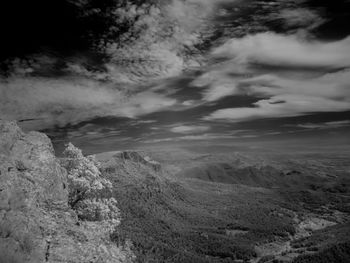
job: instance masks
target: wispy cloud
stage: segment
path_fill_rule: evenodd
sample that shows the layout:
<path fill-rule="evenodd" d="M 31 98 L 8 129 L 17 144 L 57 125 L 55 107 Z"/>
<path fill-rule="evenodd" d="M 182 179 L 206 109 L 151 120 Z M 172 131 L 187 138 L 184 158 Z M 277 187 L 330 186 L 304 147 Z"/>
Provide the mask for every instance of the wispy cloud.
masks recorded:
<path fill-rule="evenodd" d="M 203 119 L 208 121 L 219 120 L 238 122 L 263 118 L 274 118 L 298 116 L 319 112 L 330 112 L 345 111 L 350 109 L 350 103 L 346 101 L 338 101 L 320 97 L 304 96 L 285 94 L 287 95 L 280 95 L 274 96 L 269 99 L 260 100 L 252 105 L 253 107 L 230 108 L 218 110 L 203 118 Z"/>
<path fill-rule="evenodd" d="M 335 121 L 319 123 L 307 123 L 294 125 L 294 127 L 302 128 L 307 129 L 326 129 L 337 128 L 346 127 L 350 126 L 350 120 L 345 120 L 343 121 Z"/>
<path fill-rule="evenodd" d="M 262 118 L 273 118 L 299 116 L 319 112 L 334 112 L 350 110 L 350 69 L 340 69 L 350 65 L 350 38 L 341 41 L 329 42 L 320 42 L 301 40 L 295 36 L 286 36 L 269 33 L 264 33 L 230 41 L 213 51 L 214 56 L 220 56 L 229 57 L 228 65 L 232 67 L 233 75 L 227 68 L 223 69 L 220 65 L 201 76 L 194 82 L 195 86 L 203 84 L 203 100 L 211 102 L 228 96 L 243 95 L 256 97 L 258 101 L 250 106 L 244 107 L 218 109 L 202 119 L 207 121 L 220 120 L 238 122 Z M 245 75 L 240 74 L 243 65 L 247 69 L 254 63 L 272 65 L 287 66 L 286 71 L 294 73 L 288 74 L 277 73 L 271 74 L 259 74 L 259 70 L 252 71 Z M 314 74 L 309 75 L 302 71 L 308 66 L 315 67 Z M 319 67 L 339 69 L 335 72 L 326 74 Z M 296 69 L 301 70 L 301 74 L 294 74 Z M 256 75 L 249 78 L 249 74 Z"/>
<path fill-rule="evenodd" d="M 350 70 L 343 70 L 335 73 L 331 73 L 315 78 L 293 78 L 279 77 L 275 75 L 263 75 L 239 81 L 239 93 L 252 94 L 277 95 L 288 94 L 292 94 L 308 96 L 315 96 L 333 99 L 346 98 L 350 100 L 350 91 L 349 87 L 350 75 Z"/>
<path fill-rule="evenodd" d="M 250 35 L 240 39 L 232 39 L 228 41 L 223 45 L 215 49 L 212 53 L 214 57 L 219 57 L 226 58 L 230 57 L 240 64 L 255 63 L 280 66 L 319 67 L 339 68 L 350 66 L 350 37 L 343 40 L 331 42 L 309 41 L 304 39 L 300 39 L 294 35 L 287 36 L 270 33 L 262 33 L 255 35 Z"/>
<path fill-rule="evenodd" d="M 150 91 L 146 91 L 135 94 L 126 100 L 122 104 L 117 106 L 112 112 L 117 116 L 122 116 L 132 118 L 143 115 L 163 110 L 172 106 L 178 103 L 176 99 L 169 98 L 163 95 L 159 94 Z"/>
<path fill-rule="evenodd" d="M 158 111 L 163 110 L 176 104 L 177 100 L 149 91 L 127 93 L 121 88 L 117 88 L 113 85 L 87 79 L 77 78 L 63 78 L 59 79 L 43 78 L 25 78 L 18 77 L 0 80 L 0 114 L 1 118 L 18 120 L 25 119 L 34 119 L 38 121 L 22 123 L 33 129 L 51 127 L 56 125 L 63 126 L 69 123 L 73 124 L 96 117 L 109 116 L 115 116 L 132 118 Z"/>
<path fill-rule="evenodd" d="M 114 10 L 116 25 L 113 25 L 110 29 L 112 36 L 121 24 L 125 24 L 132 25 L 129 30 L 121 36 L 121 40 L 127 40 L 125 45 L 120 40 L 116 41 L 104 41 L 100 48 L 103 53 L 107 53 L 111 59 L 107 66 L 110 75 L 117 79 L 123 78 L 126 82 L 146 81 L 153 80 L 178 75 L 185 68 L 199 65 L 200 56 L 189 55 L 186 50 L 190 49 L 195 52 L 196 48 L 196 44 L 203 42 L 202 33 L 207 31 L 216 7 L 220 2 L 231 1 L 235 0 L 222 0 L 216 1 L 204 0 L 195 0 L 183 1 L 174 0 L 170 1 L 163 1 L 159 4 L 151 5 L 153 6 L 129 4 L 127 8 Z"/>
<path fill-rule="evenodd" d="M 182 125 L 180 126 L 172 127 L 170 130 L 171 132 L 176 133 L 188 134 L 189 133 L 199 133 L 204 132 L 209 130 L 210 128 L 209 126 L 197 125 Z"/>
<path fill-rule="evenodd" d="M 203 95 L 203 100 L 210 102 L 216 101 L 228 96 L 240 95 L 261 96 L 273 96 L 287 94 L 322 97 L 332 99 L 350 99 L 350 91 L 349 87 L 350 75 L 350 70 L 344 70 L 315 77 L 301 77 L 299 76 L 293 77 L 292 73 L 289 78 L 271 74 L 258 75 L 254 77 L 232 77 L 226 74 L 219 75 L 216 72 L 212 77 L 218 77 L 218 79 L 212 79 L 208 88 L 204 88 Z"/>
<path fill-rule="evenodd" d="M 230 108 L 218 110 L 203 119 L 208 120 L 219 120 L 242 121 L 260 118 L 272 118 L 298 116 L 318 112 L 333 112 L 350 110 L 350 70 L 346 70 L 328 74 L 316 78 L 296 79 L 289 79 L 272 75 L 263 75 L 238 81 L 233 79 L 237 88 L 228 89 L 221 86 L 215 86 L 215 84 L 208 89 L 209 94 L 219 89 L 218 94 L 226 94 L 226 96 L 237 95 L 247 95 L 259 97 L 265 97 L 254 103 L 251 107 L 237 108 Z"/>
<path fill-rule="evenodd" d="M 236 82 L 235 84 L 233 80 L 232 81 L 231 83 L 226 83 L 220 84 L 220 83 L 213 85 L 205 91 L 203 93 L 203 100 L 210 102 L 216 101 L 222 98 L 238 93 L 237 91 Z"/>
<path fill-rule="evenodd" d="M 292 8 L 287 8 L 282 10 L 277 14 L 275 14 L 276 18 L 280 18 L 283 19 L 286 27 L 302 28 L 305 30 L 310 30 L 315 28 L 319 26 L 326 21 L 325 20 L 325 19 L 320 16 L 316 11 L 304 8 L 298 8 L 290 9 Z"/>
<path fill-rule="evenodd" d="M 236 136 L 234 135 L 222 133 L 203 133 L 205 134 L 188 135 L 177 137 L 171 137 L 155 139 L 151 139 L 142 141 L 144 143 L 148 144 L 166 142 L 186 141 L 191 141 L 210 140 L 230 139 L 239 138 L 248 138 L 247 135 Z"/>
<path fill-rule="evenodd" d="M 154 120 L 137 120 L 136 119 L 135 124 L 148 124 L 155 123 L 158 121 Z"/>

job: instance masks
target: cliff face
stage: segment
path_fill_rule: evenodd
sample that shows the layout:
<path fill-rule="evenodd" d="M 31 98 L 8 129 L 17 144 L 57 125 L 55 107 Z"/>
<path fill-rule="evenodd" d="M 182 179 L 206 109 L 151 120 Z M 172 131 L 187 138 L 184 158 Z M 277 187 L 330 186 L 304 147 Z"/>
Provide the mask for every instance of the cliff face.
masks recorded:
<path fill-rule="evenodd" d="M 128 262 L 132 261 L 133 256 L 128 247 L 119 247 L 112 243 L 109 238 L 110 233 L 117 225 L 117 221 L 97 220 L 92 221 L 79 219 L 76 212 L 69 203 L 69 183 L 66 169 L 61 164 L 54 154 L 50 139 L 46 135 L 37 132 L 23 133 L 14 122 L 0 122 L 0 262 L 85 262 Z"/>
<path fill-rule="evenodd" d="M 129 160 L 132 162 L 141 164 L 149 167 L 155 170 L 156 172 L 161 170 L 161 164 L 156 161 L 152 160 L 149 156 L 142 156 L 139 152 L 133 151 L 120 151 L 114 153 L 113 158 L 119 159 L 123 160 L 121 161 Z"/>

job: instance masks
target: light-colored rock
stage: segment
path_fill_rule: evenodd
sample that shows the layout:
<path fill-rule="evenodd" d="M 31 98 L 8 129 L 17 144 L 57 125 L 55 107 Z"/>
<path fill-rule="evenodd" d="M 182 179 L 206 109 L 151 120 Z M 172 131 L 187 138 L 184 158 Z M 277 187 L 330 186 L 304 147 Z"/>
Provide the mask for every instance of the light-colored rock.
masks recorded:
<path fill-rule="evenodd" d="M 116 158 L 123 160 L 128 160 L 148 166 L 152 168 L 156 171 L 160 171 L 161 170 L 161 166 L 159 162 L 153 160 L 148 156 L 142 156 L 139 152 L 135 151 L 120 151 L 118 152 L 114 152 L 114 153 L 113 157 Z"/>
<path fill-rule="evenodd" d="M 16 262 L 20 263 L 61 262 L 81 263 L 86 262 L 131 262 L 134 256 L 128 247 L 119 247 L 110 241 L 109 234 L 117 224 L 110 221 L 98 222 L 79 221 L 75 211 L 68 206 L 68 190 L 67 173 L 55 156 L 50 139 L 46 135 L 37 132 L 23 133 L 14 122 L 8 122 L 0 121 L 0 263 L 9 263 Z"/>

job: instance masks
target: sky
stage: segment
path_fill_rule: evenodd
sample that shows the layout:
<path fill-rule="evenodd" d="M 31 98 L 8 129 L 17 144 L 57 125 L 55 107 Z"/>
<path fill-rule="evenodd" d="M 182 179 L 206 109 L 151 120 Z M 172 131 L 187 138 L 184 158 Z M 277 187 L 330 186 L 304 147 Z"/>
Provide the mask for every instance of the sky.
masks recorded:
<path fill-rule="evenodd" d="M 0 52 L 1 65 L 0 88 L 0 119 L 17 120 L 25 130 L 42 130 L 52 138 L 56 149 L 61 150 L 64 144 L 70 141 L 89 153 L 135 148 L 145 148 L 160 145 L 231 145 L 246 144 L 250 147 L 266 141 L 269 147 L 282 142 L 304 145 L 325 145 L 337 147 L 350 144 L 350 30 L 347 24 L 350 18 L 350 1 L 344 0 L 335 1 L 293 0 L 278 1 L 238 0 L 218 0 L 121 1 L 109 0 L 103 4 L 93 0 L 54 1 L 49 5 L 42 0 L 32 4 L 27 1 L 19 11 L 20 2 L 2 3 L 2 10 L 8 10 L 10 17 L 2 16 L 2 37 L 6 46 Z"/>

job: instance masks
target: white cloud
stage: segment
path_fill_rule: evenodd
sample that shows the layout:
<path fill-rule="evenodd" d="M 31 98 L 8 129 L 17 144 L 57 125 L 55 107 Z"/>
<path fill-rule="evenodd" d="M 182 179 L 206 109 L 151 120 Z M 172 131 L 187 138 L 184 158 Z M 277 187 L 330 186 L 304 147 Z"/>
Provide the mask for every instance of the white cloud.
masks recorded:
<path fill-rule="evenodd" d="M 154 143 L 169 142 L 174 141 L 174 138 L 162 138 L 160 139 L 152 139 L 143 141 L 143 143 L 150 144 Z"/>
<path fill-rule="evenodd" d="M 290 78 L 284 78 L 273 75 L 263 75 L 239 81 L 240 86 L 239 93 L 250 94 L 280 95 L 283 94 L 292 94 L 310 96 L 314 96 L 337 99 L 342 98 L 346 98 L 350 100 L 350 70 L 344 70 L 335 73 L 331 73 L 315 78 L 296 79 Z"/>
<path fill-rule="evenodd" d="M 218 134 L 202 134 L 200 135 L 188 135 L 180 137 L 177 138 L 180 140 L 187 140 L 191 141 L 196 140 L 207 140 L 224 139 L 232 139 L 236 137 L 232 135 Z"/>
<path fill-rule="evenodd" d="M 207 131 L 211 128 L 209 126 L 197 125 L 199 126 L 191 125 L 180 125 L 182 126 L 177 126 L 170 129 L 171 132 L 177 133 L 181 133 L 185 134 L 190 133 L 198 133 Z"/>
<path fill-rule="evenodd" d="M 186 141 L 191 141 L 210 140 L 225 139 L 244 138 L 257 137 L 254 135 L 246 135 L 236 136 L 228 134 L 212 133 L 207 133 L 203 134 L 193 135 L 188 135 L 177 137 L 172 137 L 156 139 L 152 139 L 143 141 L 143 143 L 148 143 L 146 144 L 153 143 L 169 142 Z"/>
<path fill-rule="evenodd" d="M 250 35 L 240 39 L 232 39 L 228 41 L 223 45 L 215 49 L 212 53 L 214 57 L 221 57 L 225 58 L 230 57 L 238 64 L 257 63 L 270 65 L 283 66 L 323 67 L 334 68 L 340 68 L 350 66 L 350 37 L 343 40 L 331 42 L 309 41 L 301 39 L 294 35 L 289 36 L 272 33 L 262 33 L 254 35 Z"/>
<path fill-rule="evenodd" d="M 248 107 L 230 108 L 218 110 L 205 117 L 204 120 L 223 120 L 237 122 L 262 118 L 273 118 L 297 116 L 314 113 L 315 112 L 330 112 L 345 111 L 350 109 L 350 102 L 346 101 L 338 101 L 320 97 L 286 94 L 288 95 L 280 95 L 274 96 L 269 99 L 260 100 L 253 105 L 256 107 Z"/>
<path fill-rule="evenodd" d="M 249 36 L 241 39 L 231 40 L 213 52 L 214 56 L 228 56 L 230 60 L 226 65 L 232 65 L 232 75 L 227 68 L 223 69 L 221 65 L 214 67 L 197 79 L 194 84 L 205 88 L 203 95 L 203 100 L 210 101 L 216 101 L 226 96 L 241 95 L 253 96 L 260 99 L 250 107 L 229 108 L 217 110 L 202 119 L 207 120 L 225 120 L 237 122 L 262 118 L 272 118 L 298 116 L 318 112 L 333 112 L 350 110 L 350 69 L 339 69 L 350 66 L 350 37 L 341 41 L 329 42 L 320 42 L 301 40 L 295 36 L 287 36 L 270 33 L 257 34 L 259 35 Z M 258 68 L 253 73 L 254 77 L 248 77 L 252 72 L 248 71 L 246 77 L 234 72 L 240 71 L 242 65 L 249 69 L 249 63 L 259 63 L 268 65 L 285 66 L 287 68 L 268 74 L 261 74 Z M 339 68 L 337 72 L 324 74 L 324 68 L 331 69 Z M 305 67 L 313 67 L 312 75 Z"/>
<path fill-rule="evenodd" d="M 203 96 L 203 100 L 210 102 L 216 101 L 227 96 L 240 95 L 263 96 L 270 96 L 287 94 L 291 94 L 322 97 L 334 99 L 350 99 L 350 70 L 343 70 L 335 73 L 331 73 L 316 77 L 300 77 L 300 76 L 288 78 L 270 74 L 258 75 L 254 77 L 237 79 L 239 77 L 231 77 L 224 74 L 220 75 L 217 73 L 211 75 L 219 78 L 211 81 L 213 82 L 202 92 Z"/>
<path fill-rule="evenodd" d="M 229 60 L 228 61 L 214 65 L 208 68 L 207 72 L 195 79 L 191 84 L 194 86 L 204 88 L 203 95 L 203 100 L 210 102 L 216 101 L 227 96 L 237 95 L 270 96 L 288 94 L 292 94 L 310 96 L 315 96 L 335 99 L 344 97 L 349 98 L 350 94 L 349 84 L 350 82 L 350 70 L 345 70 L 328 74 L 322 75 L 325 68 L 342 68 L 350 65 L 350 37 L 342 41 L 328 42 L 321 42 L 302 40 L 295 36 L 287 36 L 270 33 L 264 33 L 245 37 L 240 39 L 232 39 L 222 46 L 213 51 L 214 56 L 221 56 Z M 249 67 L 249 63 L 260 63 L 269 65 L 286 66 L 286 69 L 273 74 L 267 74 L 259 75 L 259 69 L 255 70 Z M 304 67 L 314 67 L 313 73 L 306 71 Z M 256 75 L 252 78 L 250 75 Z"/>
<path fill-rule="evenodd" d="M 237 92 L 236 86 L 234 82 L 233 82 L 229 84 L 215 85 L 211 86 L 211 88 L 207 89 L 203 94 L 203 100 L 210 102 L 216 101 L 220 99 L 231 95 Z"/>
<path fill-rule="evenodd" d="M 0 80 L 0 114 L 1 118 L 18 120 L 27 119 L 36 119 L 36 121 L 30 122 L 24 122 L 22 126 L 28 126 L 28 128 L 39 129 L 50 127 L 55 125 L 62 126 L 69 123 L 74 124 L 94 117 L 113 116 L 127 117 L 132 118 L 167 108 L 176 104 L 176 100 L 150 91 L 146 91 L 137 93 L 128 93 L 109 84 L 103 84 L 96 81 L 78 78 L 57 79 L 28 77 L 26 78 L 17 77 Z"/>
<path fill-rule="evenodd" d="M 118 8 L 111 13 L 115 15 L 116 24 L 110 27 L 110 33 L 115 34 L 118 30 L 119 25 L 128 23 L 130 27 L 128 31 L 120 35 L 118 41 L 110 41 L 101 43 L 100 49 L 108 54 L 111 60 L 108 64 L 109 74 L 113 79 L 122 80 L 126 82 L 148 81 L 158 79 L 175 76 L 181 73 L 184 68 L 191 67 L 195 67 L 200 65 L 201 55 L 190 55 L 185 51 L 189 48 L 194 51 L 196 49 L 195 45 L 202 42 L 203 32 L 207 32 L 208 28 L 211 24 L 212 15 L 215 11 L 215 6 L 222 2 L 235 0 L 222 0 L 218 1 L 202 0 L 191 0 L 187 1 L 177 0 L 172 0 L 168 1 L 163 1 L 158 5 L 142 5 L 138 6 L 131 4 L 124 8 Z"/>
<path fill-rule="evenodd" d="M 168 108 L 176 104 L 177 103 L 176 99 L 168 98 L 160 94 L 155 93 L 148 91 L 138 93 L 132 96 L 113 111 L 111 112 L 117 115 L 132 118 L 146 114 L 147 114 Z"/>
<path fill-rule="evenodd" d="M 222 63 L 216 64 L 206 69 L 207 71 L 192 81 L 190 85 L 196 87 L 203 88 L 202 94 L 203 100 L 209 102 L 213 102 L 225 97 L 237 94 L 240 92 L 237 88 L 239 81 L 252 74 L 249 69 L 236 64 L 231 61 L 227 61 Z"/>
<path fill-rule="evenodd" d="M 285 24 L 289 27 L 302 27 L 307 29 L 308 30 L 315 28 L 322 24 L 326 20 L 322 18 L 321 18 L 319 14 L 314 11 L 304 8 L 296 8 L 294 9 L 285 9 L 281 10 L 281 12 L 277 14 L 277 18 L 281 18 L 283 19 Z"/>
<path fill-rule="evenodd" d="M 327 74 L 317 78 L 300 80 L 282 78 L 271 75 L 264 75 L 240 81 L 241 87 L 237 90 L 236 94 L 246 94 L 258 96 L 259 95 L 270 96 L 270 99 L 262 99 L 255 103 L 254 107 L 234 108 L 218 110 L 205 118 L 206 120 L 225 119 L 235 121 L 241 121 L 260 118 L 271 118 L 297 116 L 317 112 L 330 112 L 345 111 L 350 109 L 350 71 L 346 70 L 338 72 Z"/>
<path fill-rule="evenodd" d="M 335 121 L 320 123 L 309 123 L 299 124 L 295 126 L 297 127 L 307 129 L 323 129 L 338 128 L 350 126 L 350 120 L 346 120 L 342 121 Z"/>
<path fill-rule="evenodd" d="M 158 121 L 154 120 L 137 120 L 136 123 L 139 124 L 148 124 L 155 123 Z"/>
<path fill-rule="evenodd" d="M 193 100 L 185 100 L 187 101 L 183 101 L 182 104 L 184 106 L 191 106 L 196 102 Z"/>

